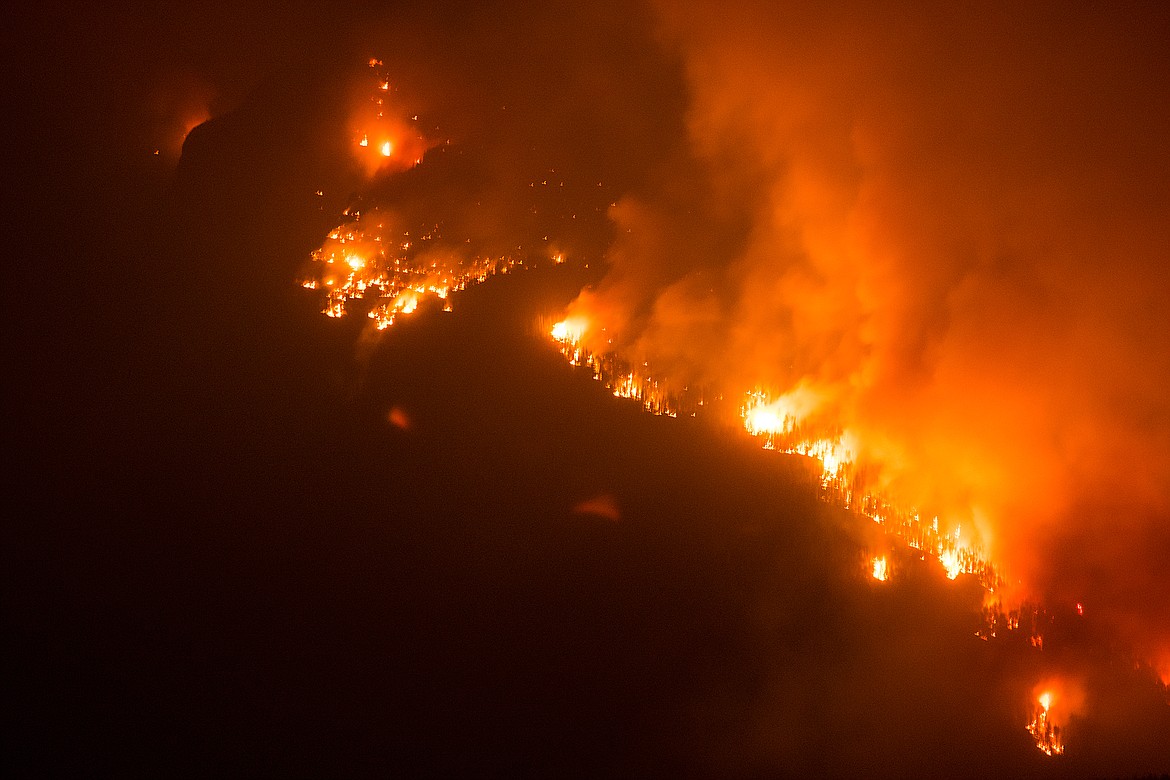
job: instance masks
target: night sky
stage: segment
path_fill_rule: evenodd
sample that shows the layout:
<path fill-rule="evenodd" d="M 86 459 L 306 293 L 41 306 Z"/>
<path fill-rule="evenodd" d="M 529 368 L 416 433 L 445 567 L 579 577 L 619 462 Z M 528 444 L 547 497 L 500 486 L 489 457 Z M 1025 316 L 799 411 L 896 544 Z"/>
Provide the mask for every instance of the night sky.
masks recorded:
<path fill-rule="evenodd" d="M 1157 4 L 956 10 L 841 3 L 813 12 L 780 4 L 236 4 L 28 10 L 10 22 L 5 55 L 8 109 L 7 448 L 3 603 L 6 663 L 3 761 L 9 776 L 144 775 L 623 777 L 1147 777 L 1170 773 L 1170 697 L 1153 664 L 1170 660 L 1170 311 L 1169 77 L 1161 58 L 1170 18 Z M 565 362 L 547 336 L 547 325 L 572 308 L 608 318 L 625 359 L 652 356 L 683 382 L 815 383 L 842 422 L 882 438 L 898 481 L 941 507 L 976 503 L 990 514 L 999 549 L 1052 605 L 1044 651 L 1020 637 L 980 642 L 980 583 L 896 548 L 897 578 L 874 582 L 866 565 L 882 534 L 870 520 L 818 501 L 806 459 L 766 451 L 724 420 L 652 417 Z M 449 314 L 430 304 L 373 338 L 360 317 L 323 318 L 320 297 L 298 286 L 310 254 L 353 206 L 383 206 L 411 224 L 443 224 L 442 252 L 513 253 L 534 262 L 459 293 Z M 348 126 L 372 57 L 393 78 L 393 100 L 429 145 L 421 165 L 372 174 L 356 159 Z M 1024 728 L 1044 679 L 1075 680 L 1065 756 L 1044 756 Z"/>

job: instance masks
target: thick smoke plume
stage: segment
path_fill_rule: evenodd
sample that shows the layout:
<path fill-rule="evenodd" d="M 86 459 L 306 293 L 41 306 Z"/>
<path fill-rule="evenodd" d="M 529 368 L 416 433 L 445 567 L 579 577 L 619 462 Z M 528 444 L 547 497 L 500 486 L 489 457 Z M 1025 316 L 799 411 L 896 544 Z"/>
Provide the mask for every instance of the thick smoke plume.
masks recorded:
<path fill-rule="evenodd" d="M 682 57 L 689 96 L 685 147 L 652 188 L 623 198 L 610 210 L 617 234 L 609 275 L 574 304 L 599 342 L 682 383 L 700 382 L 731 394 L 755 387 L 815 394 L 810 419 L 851 430 L 891 487 L 952 525 L 976 526 L 999 559 L 1043 595 L 1085 602 L 1170 643 L 1170 396 L 1170 280 L 1166 266 L 1170 235 L 1170 78 L 1160 50 L 1170 34 L 1166 9 L 985 7 L 957 10 L 841 4 L 813 11 L 800 6 L 689 3 L 660 8 L 662 39 Z"/>

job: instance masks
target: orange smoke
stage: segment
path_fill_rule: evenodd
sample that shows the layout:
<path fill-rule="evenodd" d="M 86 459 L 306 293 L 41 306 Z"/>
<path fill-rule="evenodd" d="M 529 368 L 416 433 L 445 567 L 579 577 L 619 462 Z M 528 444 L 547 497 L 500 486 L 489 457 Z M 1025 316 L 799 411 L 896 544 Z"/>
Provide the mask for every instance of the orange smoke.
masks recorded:
<path fill-rule="evenodd" d="M 661 187 L 619 200 L 610 211 L 616 234 L 607 278 L 580 296 L 567 313 L 590 326 L 578 339 L 592 351 L 611 351 L 681 385 L 701 383 L 730 398 L 763 387 L 771 398 L 799 399 L 799 422 L 851 432 L 861 459 L 876 467 L 882 486 L 980 542 L 1033 590 L 1074 601 L 1092 591 L 1101 614 L 1151 646 L 1170 646 L 1170 333 L 1170 283 L 1165 256 L 1170 242 L 1170 116 L 1161 97 L 1170 79 L 1160 54 L 1158 22 L 1091 11 L 997 8 L 989 11 L 873 12 L 864 3 L 826 11 L 689 2 L 660 8 L 664 36 L 683 56 L 690 93 L 687 151 L 664 172 Z M 786 407 L 755 411 L 761 429 L 795 413 Z"/>

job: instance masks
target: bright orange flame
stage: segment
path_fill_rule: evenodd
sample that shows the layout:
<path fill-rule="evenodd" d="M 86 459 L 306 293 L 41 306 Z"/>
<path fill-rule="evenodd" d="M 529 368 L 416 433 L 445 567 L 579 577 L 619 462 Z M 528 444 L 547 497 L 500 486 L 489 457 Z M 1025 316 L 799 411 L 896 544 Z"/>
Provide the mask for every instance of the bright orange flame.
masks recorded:
<path fill-rule="evenodd" d="M 872 574 L 873 578 L 879 581 L 887 581 L 889 576 L 888 563 L 885 556 L 881 556 L 872 558 Z"/>
<path fill-rule="evenodd" d="M 786 416 L 781 410 L 771 405 L 759 405 L 748 409 L 744 415 L 744 426 L 753 436 L 767 433 L 784 433 Z"/>
<path fill-rule="evenodd" d="M 1080 686 L 1074 681 L 1063 679 L 1051 679 L 1043 682 L 1033 689 L 1033 702 L 1031 718 L 1026 728 L 1033 738 L 1038 749 L 1051 757 L 1064 754 L 1066 746 L 1066 733 L 1065 728 L 1069 717 L 1080 712 L 1084 704 L 1084 693 Z"/>
<path fill-rule="evenodd" d="M 781 434 L 789 431 L 816 411 L 821 404 L 822 400 L 819 394 L 807 384 L 802 383 L 791 391 L 772 400 L 762 391 L 758 390 L 748 394 L 743 411 L 744 426 L 752 435 L 773 434 Z"/>
<path fill-rule="evenodd" d="M 587 324 L 585 320 L 581 318 L 568 318 L 554 324 L 550 332 L 553 339 L 562 343 L 575 343 L 581 340 L 587 328 Z"/>
<path fill-rule="evenodd" d="M 938 557 L 945 570 L 947 577 L 952 580 L 956 579 L 963 570 L 963 564 L 957 551 L 952 549 L 943 551 Z"/>
<path fill-rule="evenodd" d="M 1045 690 L 1035 699 L 1040 706 L 1039 710 L 1035 710 L 1032 718 L 1026 728 L 1034 739 L 1038 749 L 1050 756 L 1063 754 L 1065 748 L 1061 726 L 1053 724 L 1050 710 L 1054 701 L 1053 692 Z"/>
<path fill-rule="evenodd" d="M 348 129 L 356 143 L 355 153 L 367 176 L 380 176 L 408 169 L 420 163 L 426 151 L 435 144 L 418 133 L 417 115 L 408 115 L 406 107 L 395 104 L 390 94 L 390 81 L 379 60 L 370 60 L 369 64 L 373 72 L 356 84 L 348 120 Z"/>
<path fill-rule="evenodd" d="M 433 243 L 442 238 L 438 228 L 413 236 L 387 214 L 377 208 L 366 214 L 355 211 L 346 213 L 347 220 L 330 232 L 321 246 L 312 252 L 301 286 L 310 290 L 322 290 L 325 295 L 323 313 L 334 318 L 344 317 L 349 301 L 368 298 L 377 301 L 366 313 L 378 331 L 392 326 L 399 315 L 413 314 L 430 295 L 443 301 L 445 311 L 451 311 L 450 295 L 522 264 L 519 260 L 507 256 L 495 257 L 467 256 L 462 252 L 436 250 Z"/>

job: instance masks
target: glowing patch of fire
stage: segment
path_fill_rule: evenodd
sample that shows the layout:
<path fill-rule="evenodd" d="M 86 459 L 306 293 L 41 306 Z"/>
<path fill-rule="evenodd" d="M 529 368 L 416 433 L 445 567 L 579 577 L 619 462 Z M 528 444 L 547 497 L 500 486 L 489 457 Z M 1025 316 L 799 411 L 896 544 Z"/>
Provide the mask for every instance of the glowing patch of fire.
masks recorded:
<path fill-rule="evenodd" d="M 865 489 L 858 476 L 857 445 L 850 431 L 839 431 L 821 435 L 804 423 L 819 403 L 813 390 L 802 385 L 774 399 L 761 388 L 744 393 L 740 413 L 744 429 L 766 449 L 806 456 L 818 462 L 821 497 L 832 504 L 858 512 L 881 526 L 886 532 L 903 540 L 907 545 L 937 558 L 949 580 L 965 573 L 975 576 L 988 591 L 995 592 L 1005 581 L 985 552 L 960 534 L 959 527 L 952 533 L 940 531 L 937 516 L 925 522 L 918 509 L 877 491 Z M 675 417 L 681 412 L 693 417 L 705 401 L 702 394 L 684 388 L 679 393 L 665 383 L 630 367 L 608 353 L 599 355 L 584 347 L 588 322 L 577 315 L 553 324 L 550 334 L 572 365 L 588 365 L 596 379 L 602 382 L 618 397 L 639 400 L 648 412 Z"/>
<path fill-rule="evenodd" d="M 450 311 L 449 295 L 523 264 L 509 257 L 464 257 L 453 252 L 442 252 L 432 249 L 432 243 L 441 237 L 436 227 L 412 241 L 409 231 L 394 227 L 390 216 L 376 209 L 366 214 L 356 211 L 347 211 L 348 221 L 331 231 L 321 246 L 311 254 L 311 261 L 301 285 L 308 289 L 326 291 L 322 314 L 338 319 L 348 314 L 354 301 L 370 298 L 375 301 L 366 314 L 380 331 L 394 324 L 398 316 L 413 314 L 427 298 L 444 301 L 443 311 Z"/>
<path fill-rule="evenodd" d="M 1065 749 L 1061 728 L 1052 723 L 1050 710 L 1053 702 L 1053 696 L 1051 692 L 1046 691 L 1037 698 L 1038 707 L 1034 707 L 1033 716 L 1026 728 L 1035 741 L 1037 748 L 1046 754 L 1051 756 L 1063 754 Z"/>

